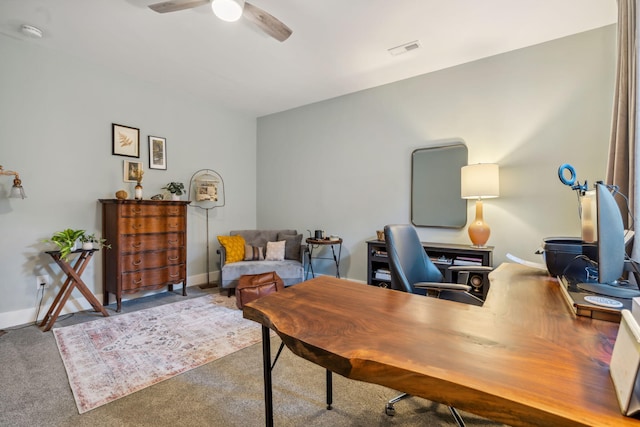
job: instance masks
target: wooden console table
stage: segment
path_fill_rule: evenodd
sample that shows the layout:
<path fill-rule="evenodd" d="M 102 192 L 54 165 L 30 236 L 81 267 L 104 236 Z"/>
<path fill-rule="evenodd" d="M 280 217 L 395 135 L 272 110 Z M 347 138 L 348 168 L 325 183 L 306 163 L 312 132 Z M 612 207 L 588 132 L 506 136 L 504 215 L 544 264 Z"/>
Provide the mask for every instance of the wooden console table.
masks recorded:
<path fill-rule="evenodd" d="M 50 330 L 59 316 L 61 310 L 66 303 L 74 288 L 76 287 L 97 312 L 101 312 L 106 317 L 110 316 L 95 296 L 94 296 L 80 277 L 97 249 L 89 250 L 76 250 L 71 254 L 80 254 L 72 268 L 68 261 L 61 258 L 61 251 L 46 251 L 60 267 L 67 277 L 46 315 L 41 322 L 39 326 L 44 328 L 45 332 Z"/>
<path fill-rule="evenodd" d="M 609 374 L 609 363 L 618 328 L 616 323 L 575 316 L 563 299 L 557 280 L 537 270 L 514 264 L 503 264 L 490 274 L 491 286 L 485 305 L 479 307 L 415 295 L 324 276 L 307 281 L 249 303 L 244 308 L 244 317 L 260 323 L 263 329 L 266 425 L 273 425 L 269 344 L 269 329 L 274 330 L 293 353 L 345 377 L 378 384 L 514 426 L 640 426 L 640 420 L 621 415 L 613 384 Z M 380 411 L 386 402 L 380 401 Z"/>

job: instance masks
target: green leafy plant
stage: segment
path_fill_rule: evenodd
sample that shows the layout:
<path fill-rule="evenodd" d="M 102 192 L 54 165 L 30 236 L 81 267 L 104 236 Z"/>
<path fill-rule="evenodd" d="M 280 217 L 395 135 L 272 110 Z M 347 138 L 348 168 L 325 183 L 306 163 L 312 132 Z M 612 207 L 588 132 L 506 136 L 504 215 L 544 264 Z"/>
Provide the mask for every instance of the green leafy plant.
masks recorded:
<path fill-rule="evenodd" d="M 75 242 L 85 235 L 85 230 L 76 230 L 68 228 L 62 231 L 59 231 L 53 234 L 51 238 L 43 241 L 56 244 L 58 247 L 61 255 L 61 259 L 66 259 L 71 252 L 75 249 Z"/>
<path fill-rule="evenodd" d="M 161 188 L 168 191 L 173 194 L 175 194 L 179 196 L 185 193 L 184 184 L 180 182 L 171 182 L 164 187 Z"/>
<path fill-rule="evenodd" d="M 111 247 L 110 245 L 106 244 L 106 239 L 100 238 L 96 236 L 94 235 L 96 234 L 86 234 L 86 233 L 81 236 L 80 236 L 79 240 L 83 243 L 93 243 L 94 248 L 105 248 L 110 249 Z"/>

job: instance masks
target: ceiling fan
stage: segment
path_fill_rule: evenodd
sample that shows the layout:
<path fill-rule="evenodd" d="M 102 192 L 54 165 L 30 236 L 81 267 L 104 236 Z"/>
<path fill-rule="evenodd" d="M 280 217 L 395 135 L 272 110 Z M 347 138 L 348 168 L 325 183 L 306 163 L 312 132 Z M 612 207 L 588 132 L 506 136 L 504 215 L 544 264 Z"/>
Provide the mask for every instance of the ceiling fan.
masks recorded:
<path fill-rule="evenodd" d="M 165 13 L 178 11 L 198 7 L 210 3 L 214 12 L 218 18 L 231 22 L 238 20 L 242 16 L 246 18 L 270 36 L 281 42 L 285 41 L 292 33 L 291 29 L 283 23 L 265 11 L 243 0 L 171 0 L 149 5 L 149 8 L 159 13 Z"/>

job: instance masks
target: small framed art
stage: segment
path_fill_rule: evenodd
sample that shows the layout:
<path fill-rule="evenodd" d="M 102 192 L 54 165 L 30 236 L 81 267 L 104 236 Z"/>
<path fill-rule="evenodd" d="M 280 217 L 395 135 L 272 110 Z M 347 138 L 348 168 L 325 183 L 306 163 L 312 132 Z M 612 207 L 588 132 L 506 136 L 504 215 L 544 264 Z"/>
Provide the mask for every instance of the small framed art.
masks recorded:
<path fill-rule="evenodd" d="M 136 182 L 141 181 L 144 173 L 143 166 L 142 162 L 124 160 L 124 167 L 123 165 L 124 176 L 123 178 L 124 182 Z"/>
<path fill-rule="evenodd" d="M 149 169 L 160 169 L 165 170 L 167 169 L 166 146 L 166 139 L 161 137 L 151 136 L 148 137 L 149 143 Z"/>
<path fill-rule="evenodd" d="M 116 124 L 112 124 L 112 154 L 122 156 L 139 158 L 140 149 L 139 148 L 139 129 L 127 126 Z"/>

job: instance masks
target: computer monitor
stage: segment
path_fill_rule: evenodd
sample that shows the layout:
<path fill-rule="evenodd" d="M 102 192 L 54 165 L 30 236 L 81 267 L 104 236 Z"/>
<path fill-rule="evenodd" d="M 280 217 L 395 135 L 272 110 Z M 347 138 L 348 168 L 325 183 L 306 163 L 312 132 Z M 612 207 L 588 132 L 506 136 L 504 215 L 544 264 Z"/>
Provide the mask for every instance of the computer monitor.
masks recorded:
<path fill-rule="evenodd" d="M 597 221 L 598 283 L 578 283 L 578 288 L 586 291 L 608 296 L 622 298 L 632 298 L 640 295 L 640 291 L 621 285 L 619 279 L 623 276 L 626 255 L 625 250 L 625 231 L 620 210 L 612 194 L 604 184 L 598 183 L 596 187 Z"/>

